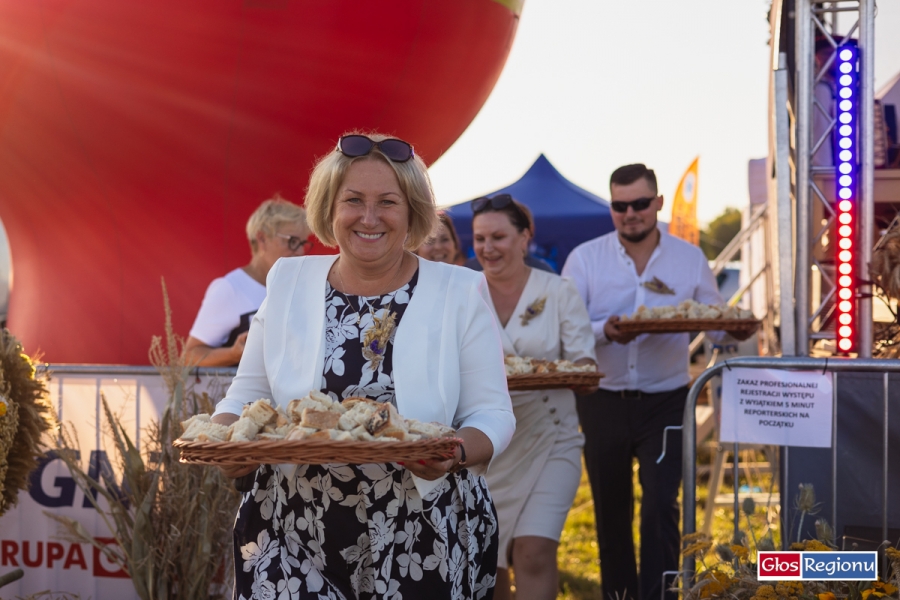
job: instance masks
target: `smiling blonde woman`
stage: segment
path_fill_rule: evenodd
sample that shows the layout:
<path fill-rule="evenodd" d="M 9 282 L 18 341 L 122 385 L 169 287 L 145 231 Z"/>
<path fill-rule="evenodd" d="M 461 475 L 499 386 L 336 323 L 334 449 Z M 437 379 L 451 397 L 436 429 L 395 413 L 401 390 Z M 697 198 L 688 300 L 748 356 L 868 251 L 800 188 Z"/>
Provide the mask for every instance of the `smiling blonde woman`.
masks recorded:
<path fill-rule="evenodd" d="M 498 548 L 496 514 L 482 472 L 507 445 L 516 427 L 506 383 L 501 344 L 482 274 L 420 259 L 411 253 L 432 231 L 436 218 L 433 197 L 425 166 L 408 142 L 379 135 L 348 134 L 314 168 L 306 199 L 310 227 L 322 242 L 340 247 L 339 255 L 279 260 L 268 277 L 266 300 L 254 319 L 237 375 L 212 420 L 226 425 L 236 420 L 244 405 L 264 396 L 282 406 L 317 389 L 338 401 L 359 396 L 394 405 L 404 417 L 453 426 L 463 442 L 452 458 L 411 464 L 260 466 L 256 469 L 225 469 L 230 476 L 251 478 L 235 523 L 235 598 L 266 597 L 261 591 L 291 590 L 291 599 L 425 597 L 471 599 L 489 597 L 495 580 Z"/>

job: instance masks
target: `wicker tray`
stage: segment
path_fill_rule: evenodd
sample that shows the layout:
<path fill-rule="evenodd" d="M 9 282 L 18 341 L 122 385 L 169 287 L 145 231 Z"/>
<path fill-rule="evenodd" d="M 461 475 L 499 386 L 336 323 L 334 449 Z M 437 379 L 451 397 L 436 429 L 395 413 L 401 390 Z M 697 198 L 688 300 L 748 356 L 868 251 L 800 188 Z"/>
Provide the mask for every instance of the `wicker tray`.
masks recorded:
<path fill-rule="evenodd" d="M 573 388 L 596 386 L 604 374 L 597 372 L 556 372 L 552 373 L 526 374 L 507 377 L 509 391 L 521 391 L 546 389 Z"/>
<path fill-rule="evenodd" d="M 375 442 L 320 440 L 270 440 L 247 442 L 207 442 L 176 440 L 173 445 L 181 451 L 180 463 L 222 466 L 293 463 L 302 464 L 323 464 L 342 463 L 357 464 L 402 462 L 420 460 L 449 458 L 455 451 L 455 447 L 463 441 L 458 438 L 439 438 L 410 442 Z"/>
<path fill-rule="evenodd" d="M 711 331 L 724 330 L 751 333 L 757 330 L 761 322 L 756 319 L 648 319 L 621 321 L 616 323 L 618 330 L 624 333 L 665 333 Z"/>

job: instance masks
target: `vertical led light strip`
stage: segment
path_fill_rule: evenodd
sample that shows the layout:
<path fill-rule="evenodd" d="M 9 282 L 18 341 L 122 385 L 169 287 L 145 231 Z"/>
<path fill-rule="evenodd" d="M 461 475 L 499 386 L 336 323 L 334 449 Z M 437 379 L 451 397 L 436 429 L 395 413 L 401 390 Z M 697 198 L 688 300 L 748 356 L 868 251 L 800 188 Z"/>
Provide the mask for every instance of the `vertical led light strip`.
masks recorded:
<path fill-rule="evenodd" d="M 858 119 L 859 97 L 858 48 L 852 39 L 838 47 L 835 67 L 837 116 L 835 143 L 835 157 L 837 192 L 836 257 L 836 336 L 838 350 L 843 353 L 852 352 L 855 346 L 856 316 L 854 260 L 855 253 L 858 180 Z"/>

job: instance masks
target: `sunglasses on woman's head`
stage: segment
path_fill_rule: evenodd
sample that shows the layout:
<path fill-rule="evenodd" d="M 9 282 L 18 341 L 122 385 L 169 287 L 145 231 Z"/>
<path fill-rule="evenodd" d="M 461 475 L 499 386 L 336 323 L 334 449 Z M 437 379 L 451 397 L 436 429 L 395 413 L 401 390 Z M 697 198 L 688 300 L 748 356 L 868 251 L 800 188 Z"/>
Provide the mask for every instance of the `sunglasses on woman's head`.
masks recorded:
<path fill-rule="evenodd" d="M 355 157 L 366 156 L 377 146 L 381 153 L 393 162 L 405 162 L 411 159 L 414 155 L 413 147 L 407 142 L 394 138 L 390 138 L 376 142 L 366 136 L 354 134 L 341 137 L 338 143 L 338 149 L 347 157 Z"/>
<path fill-rule="evenodd" d="M 513 197 L 509 194 L 500 194 L 492 198 L 488 197 L 481 197 L 476 199 L 471 202 L 471 207 L 474 214 L 484 211 L 489 206 L 495 210 L 500 210 L 511 204 L 513 204 Z"/>
<path fill-rule="evenodd" d="M 641 198 L 631 201 L 611 201 L 610 206 L 612 210 L 618 213 L 626 213 L 629 206 L 636 212 L 646 210 L 656 198 Z"/>

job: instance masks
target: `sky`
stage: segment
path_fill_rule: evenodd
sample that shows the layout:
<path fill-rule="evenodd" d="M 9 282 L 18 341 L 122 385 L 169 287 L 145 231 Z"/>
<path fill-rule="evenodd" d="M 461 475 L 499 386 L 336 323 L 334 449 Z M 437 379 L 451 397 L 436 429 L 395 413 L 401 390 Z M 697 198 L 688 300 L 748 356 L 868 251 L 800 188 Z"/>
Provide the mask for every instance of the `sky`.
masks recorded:
<path fill-rule="evenodd" d="M 656 172 L 661 193 L 667 199 L 660 218 L 669 220 L 672 198 L 681 177 L 695 156 L 699 155 L 698 220 L 707 224 L 729 206 L 740 208 L 748 204 L 747 161 L 767 154 L 767 95 L 769 61 L 768 0 L 525 0 L 517 35 L 504 70 L 484 107 L 458 141 L 429 169 L 439 205 L 450 205 L 491 192 L 516 181 L 542 152 L 568 180 L 608 200 L 608 175 L 618 166 L 641 161 Z M 880 0 L 876 22 L 875 90 L 900 70 L 900 0 Z M 849 25 L 850 16 L 840 16 L 839 29 Z"/>

